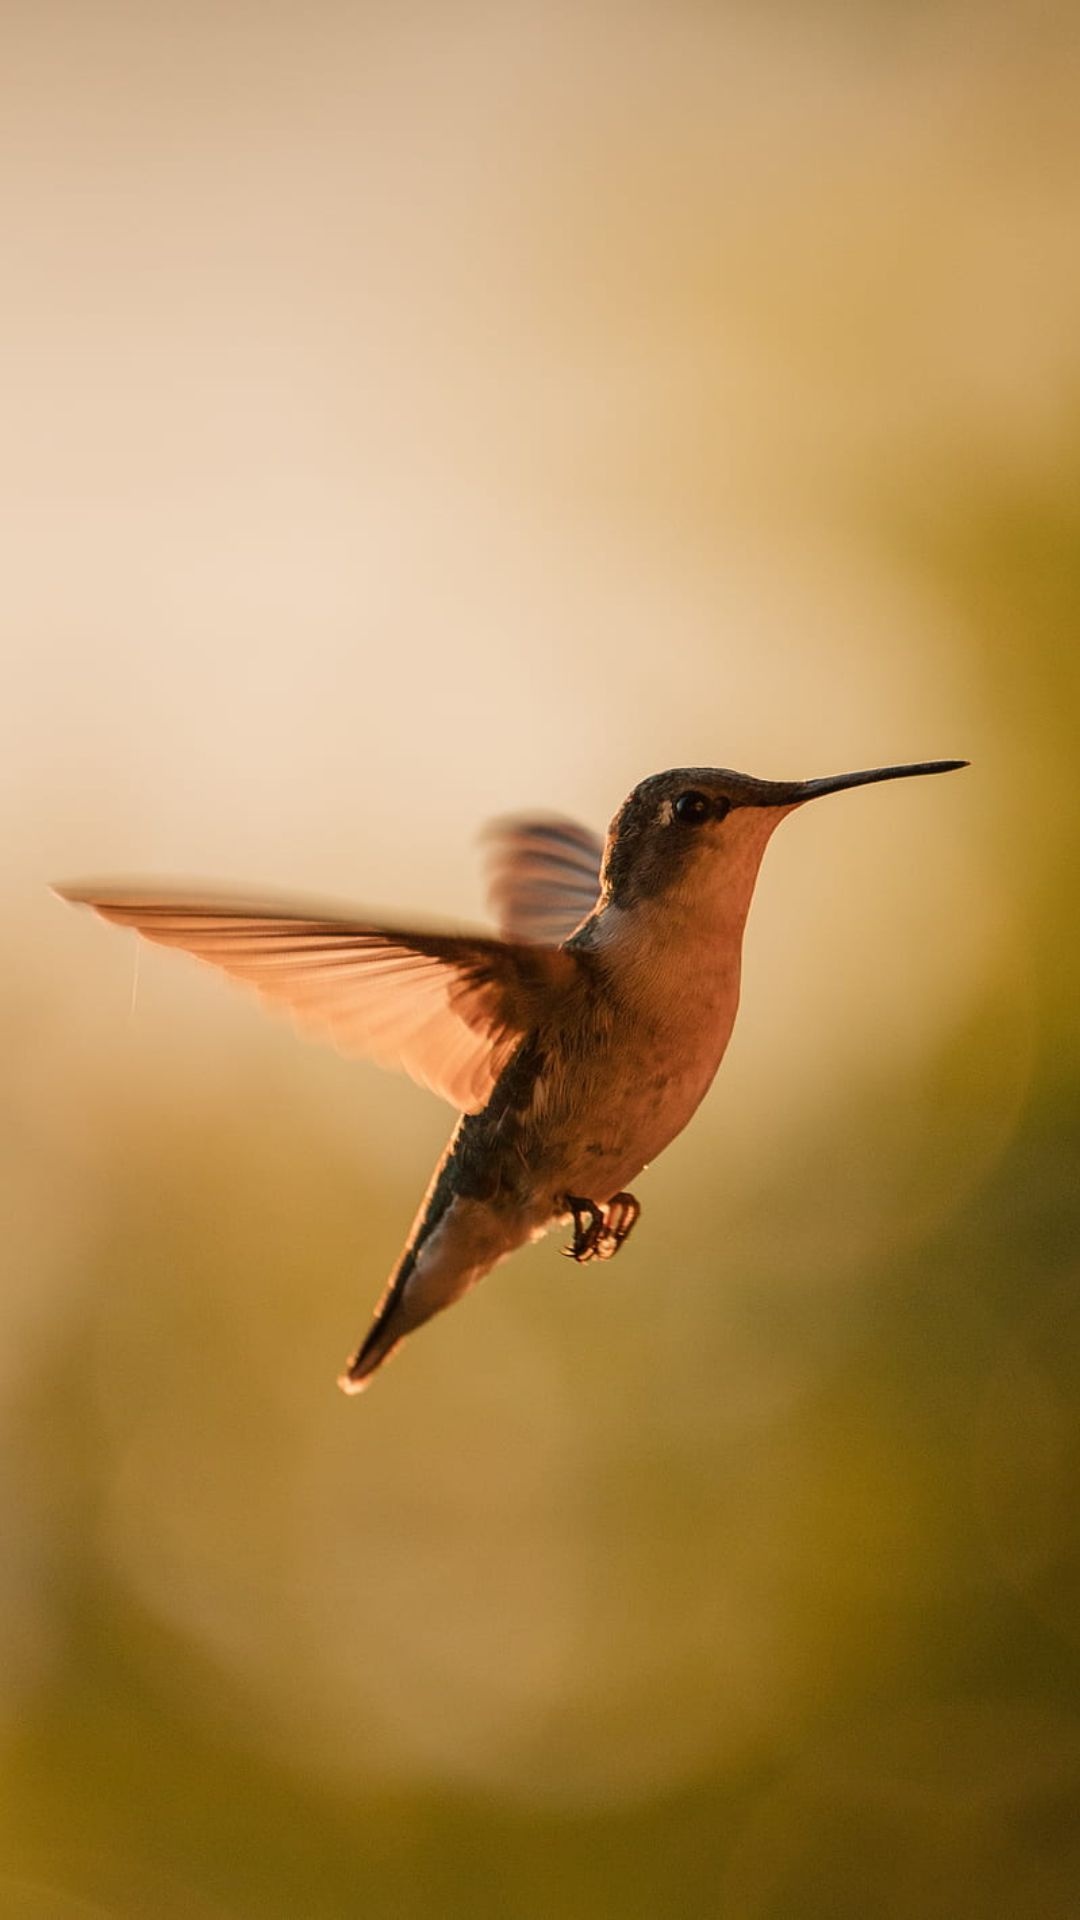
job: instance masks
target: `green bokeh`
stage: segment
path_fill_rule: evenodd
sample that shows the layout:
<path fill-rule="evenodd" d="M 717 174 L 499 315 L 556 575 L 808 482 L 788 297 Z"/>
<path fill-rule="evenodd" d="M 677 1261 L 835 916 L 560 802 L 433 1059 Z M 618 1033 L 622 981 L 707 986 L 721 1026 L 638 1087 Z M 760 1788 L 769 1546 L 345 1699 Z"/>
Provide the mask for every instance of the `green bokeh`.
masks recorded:
<path fill-rule="evenodd" d="M 885 1075 L 870 1054 L 842 1097 L 788 1126 L 777 1116 L 778 1149 L 726 1188 L 706 1122 L 651 1176 L 646 1226 L 611 1269 L 581 1275 L 543 1246 L 418 1339 L 359 1406 L 333 1394 L 332 1375 L 397 1247 L 442 1124 L 407 1090 L 359 1092 L 353 1142 L 322 1117 L 314 1055 L 236 1050 L 210 1081 L 84 1050 L 43 1080 L 42 1035 L 64 1029 L 73 988 L 53 956 L 43 977 L 15 946 L 7 1033 L 12 1272 L 41 1274 L 41 1309 L 18 1306 L 4 1400 L 4 1670 L 0 1696 L 0 1915 L 17 1920 L 282 1920 L 710 1916 L 740 1920 L 1068 1920 L 1080 1886 L 1080 1247 L 1076 739 L 1080 707 L 1080 437 L 1064 390 L 1053 430 L 1034 450 L 1000 439 L 907 444 L 871 483 L 853 466 L 845 538 L 947 614 L 989 754 L 972 771 L 986 861 L 1004 903 L 1007 934 L 931 1052 Z M 415 1180 L 381 1150 L 387 1129 L 415 1137 Z M 1030 112 L 1030 75 L 1015 78 L 1017 113 Z M 712 440 L 693 457 L 723 467 Z"/>

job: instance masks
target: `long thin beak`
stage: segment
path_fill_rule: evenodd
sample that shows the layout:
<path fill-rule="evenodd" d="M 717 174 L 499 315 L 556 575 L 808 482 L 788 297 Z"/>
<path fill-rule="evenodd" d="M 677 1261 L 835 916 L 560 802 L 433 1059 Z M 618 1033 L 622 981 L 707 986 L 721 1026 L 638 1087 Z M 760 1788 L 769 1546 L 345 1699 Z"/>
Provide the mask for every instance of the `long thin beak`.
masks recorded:
<path fill-rule="evenodd" d="M 872 769 L 800 782 L 761 782 L 761 797 L 752 802 L 757 805 L 793 807 L 815 798 L 863 785 L 903 778 L 942 773 L 966 767 L 969 763 L 962 760 L 945 760 Z"/>

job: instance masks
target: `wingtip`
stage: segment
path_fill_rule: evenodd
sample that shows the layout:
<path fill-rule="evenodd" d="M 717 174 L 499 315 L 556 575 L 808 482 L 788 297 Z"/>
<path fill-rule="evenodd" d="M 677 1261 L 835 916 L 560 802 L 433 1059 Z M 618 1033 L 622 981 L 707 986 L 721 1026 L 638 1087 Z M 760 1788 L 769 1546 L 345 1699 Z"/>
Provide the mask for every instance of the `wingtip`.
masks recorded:
<path fill-rule="evenodd" d="M 113 910 L 121 911 L 125 905 L 124 889 L 120 886 L 106 882 L 49 882 L 49 891 L 65 904 L 87 909 L 105 918 L 113 917 Z"/>

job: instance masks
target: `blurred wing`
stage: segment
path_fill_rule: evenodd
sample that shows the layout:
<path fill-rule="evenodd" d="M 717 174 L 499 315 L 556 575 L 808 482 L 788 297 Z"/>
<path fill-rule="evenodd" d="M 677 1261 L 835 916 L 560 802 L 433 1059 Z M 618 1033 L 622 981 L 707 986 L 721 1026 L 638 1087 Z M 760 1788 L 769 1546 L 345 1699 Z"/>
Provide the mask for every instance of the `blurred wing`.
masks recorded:
<path fill-rule="evenodd" d="M 484 832 L 489 902 L 500 931 L 506 938 L 548 945 L 560 945 L 595 907 L 599 894 L 604 842 L 589 829 L 557 816 L 541 817 L 512 816 L 493 821 Z"/>
<path fill-rule="evenodd" d="M 107 920 L 132 928 L 153 942 L 181 949 L 253 989 L 268 1006 L 289 1012 L 302 1031 L 335 1044 L 342 1053 L 401 1068 L 462 1111 L 479 1111 L 521 1039 L 573 973 L 571 957 L 487 938 L 398 931 L 346 919 L 216 901 L 145 894 L 106 886 L 58 887 L 62 899 L 89 906 Z"/>

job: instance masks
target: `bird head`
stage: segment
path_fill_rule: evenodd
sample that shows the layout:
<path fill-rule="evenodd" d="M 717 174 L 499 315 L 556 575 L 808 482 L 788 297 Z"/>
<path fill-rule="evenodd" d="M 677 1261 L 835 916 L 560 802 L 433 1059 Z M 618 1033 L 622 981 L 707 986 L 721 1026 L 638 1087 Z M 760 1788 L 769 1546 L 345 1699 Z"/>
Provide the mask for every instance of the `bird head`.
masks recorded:
<path fill-rule="evenodd" d="M 745 912 L 767 840 L 782 819 L 811 800 L 862 785 L 954 770 L 969 763 L 951 760 L 878 768 L 805 781 L 770 781 L 718 768 L 680 768 L 650 776 L 633 789 L 609 827 L 602 873 L 603 901 L 625 912 L 649 901 L 684 901 L 690 907 L 727 896 Z"/>

